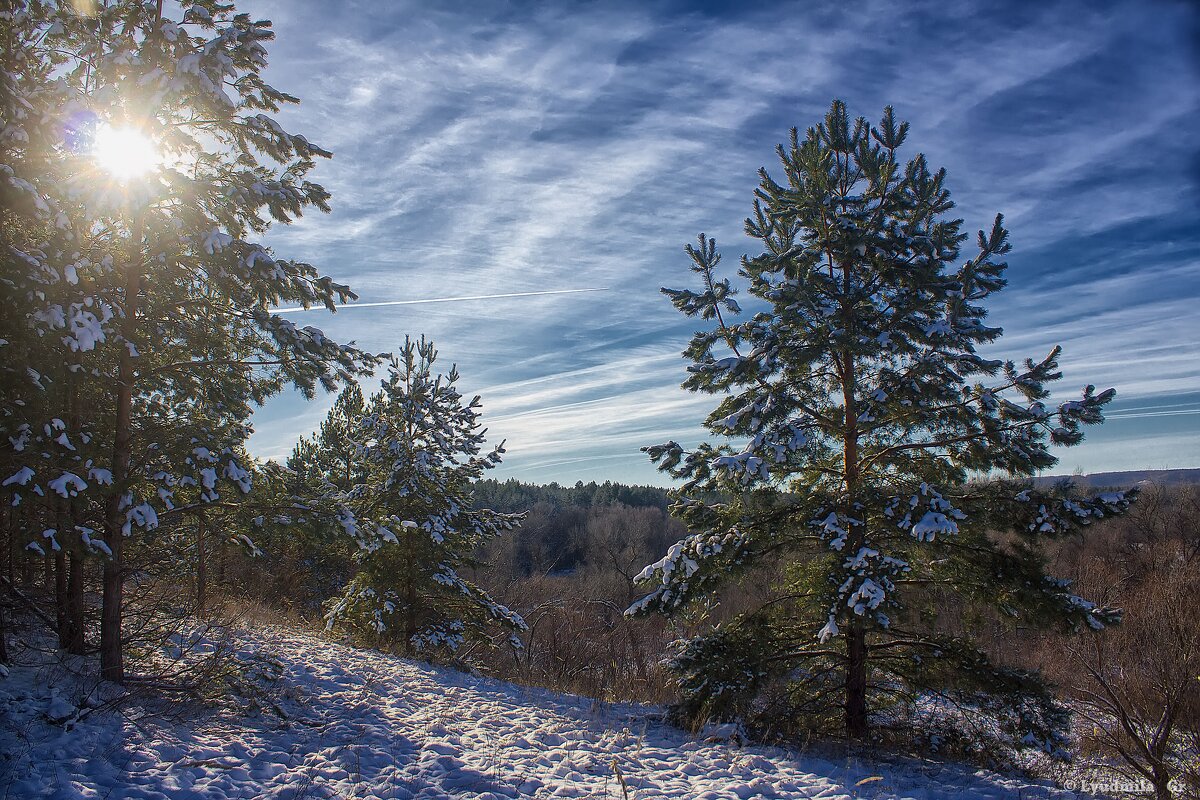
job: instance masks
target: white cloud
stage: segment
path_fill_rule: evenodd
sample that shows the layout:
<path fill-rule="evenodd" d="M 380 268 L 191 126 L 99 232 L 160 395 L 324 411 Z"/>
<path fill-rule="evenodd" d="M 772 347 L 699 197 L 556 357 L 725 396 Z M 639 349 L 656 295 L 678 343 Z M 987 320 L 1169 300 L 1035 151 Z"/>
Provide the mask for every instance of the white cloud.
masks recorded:
<path fill-rule="evenodd" d="M 723 16 L 671 12 L 651 5 L 444 10 L 404 4 L 339 15 L 318 2 L 255 3 L 278 22 L 270 79 L 305 102 L 283 120 L 337 154 L 316 176 L 334 192 L 334 213 L 273 233 L 269 241 L 283 254 L 311 260 L 354 287 L 364 303 L 608 286 L 606 293 L 499 299 L 486 303 L 378 308 L 319 321 L 328 333 L 376 350 L 391 349 L 404 333 L 428 333 L 483 397 L 486 423 L 509 440 L 514 474 L 538 477 L 641 475 L 623 454 L 670 436 L 694 435 L 712 400 L 683 394 L 681 350 L 693 325 L 675 314 L 656 289 L 689 281 L 681 246 L 701 230 L 718 237 L 731 273 L 747 243 L 741 228 L 761 164 L 773 170 L 773 148 L 790 126 L 813 124 L 835 95 L 873 119 L 888 102 L 913 123 L 909 147 L 944 165 L 969 231 L 1004 210 L 1013 229 L 1012 286 L 995 304 L 995 320 L 1010 330 L 1000 349 L 1024 357 L 1062 341 L 1068 385 L 1085 380 L 1116 385 L 1124 398 L 1194 389 L 1200 346 L 1192 329 L 1200 277 L 1178 254 L 1196 246 L 1196 235 L 1173 244 L 1147 236 L 1140 253 L 1098 265 L 1076 252 L 1080 238 L 1143 220 L 1170 221 L 1192 212 L 1187 179 L 1158 161 L 1182 156 L 1177 129 L 1198 110 L 1200 88 L 1184 78 L 1188 56 L 1169 13 L 1133 30 L 1121 20 L 1137 11 L 1133 1 L 1117 8 L 1062 3 L 1018 13 L 985 2 L 957 6 L 951 19 L 942 4 L 877 2 L 847 10 L 799 4 Z M 256 453 L 285 453 L 299 434 L 314 428 L 324 406 L 274 403 L 257 418 Z M 1030 265 L 1054 256 L 1061 266 L 1038 275 Z"/>

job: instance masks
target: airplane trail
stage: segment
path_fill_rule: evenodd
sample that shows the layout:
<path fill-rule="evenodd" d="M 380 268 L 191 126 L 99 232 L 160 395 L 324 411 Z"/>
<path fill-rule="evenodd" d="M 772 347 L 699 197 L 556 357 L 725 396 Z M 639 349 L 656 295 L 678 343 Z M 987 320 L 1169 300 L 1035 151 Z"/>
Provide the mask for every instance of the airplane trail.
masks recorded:
<path fill-rule="evenodd" d="M 344 309 L 374 307 L 484 300 L 590 292 L 607 291 L 608 287 L 551 290 L 482 295 L 404 300 L 383 301 L 363 303 L 351 303 L 338 306 L 339 310 Z M 315 305 L 307 309 L 302 307 L 275 309 L 274 313 L 289 313 L 316 310 L 324 310 L 324 306 Z"/>

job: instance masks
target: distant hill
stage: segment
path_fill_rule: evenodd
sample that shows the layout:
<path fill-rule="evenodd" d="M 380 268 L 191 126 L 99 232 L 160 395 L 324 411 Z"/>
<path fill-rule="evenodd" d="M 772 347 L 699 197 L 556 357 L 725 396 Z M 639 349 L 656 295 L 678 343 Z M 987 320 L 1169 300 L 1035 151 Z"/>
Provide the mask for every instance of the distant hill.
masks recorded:
<path fill-rule="evenodd" d="M 554 482 L 542 485 L 522 482 L 511 478 L 504 481 L 492 479 L 479 480 L 472 485 L 473 504 L 478 508 L 488 508 L 505 512 L 526 511 L 538 503 L 546 503 L 559 508 L 566 507 L 593 508 L 620 504 L 636 508 L 649 507 L 665 510 L 668 505 L 666 489 L 652 486 L 623 484 L 606 481 L 602 483 L 577 481 L 573 486 L 564 486 Z"/>
<path fill-rule="evenodd" d="M 526 511 L 539 503 L 546 503 L 556 508 L 576 507 L 581 509 L 598 508 L 619 504 L 637 508 L 649 507 L 664 510 L 668 507 L 667 489 L 661 487 L 641 485 L 629 485 L 607 481 L 600 483 L 579 481 L 572 485 L 526 483 L 512 478 L 506 480 L 486 479 L 478 481 L 473 485 L 473 502 L 475 507 L 507 512 Z M 1128 488 L 1144 481 L 1165 486 L 1200 485 L 1200 469 L 1170 469 L 1103 472 L 1084 475 L 1054 475 L 1035 478 L 1034 483 L 1040 486 L 1049 486 L 1069 479 L 1081 487 L 1102 488 Z"/>
<path fill-rule="evenodd" d="M 1041 485 L 1052 484 L 1068 478 L 1080 485 L 1094 487 L 1128 487 L 1143 482 L 1148 482 L 1160 485 L 1177 485 L 1200 484 L 1200 469 L 1175 469 L 1171 470 L 1148 470 L 1105 472 L 1085 475 L 1061 476 L 1046 476 L 1035 479 L 1035 483 Z"/>

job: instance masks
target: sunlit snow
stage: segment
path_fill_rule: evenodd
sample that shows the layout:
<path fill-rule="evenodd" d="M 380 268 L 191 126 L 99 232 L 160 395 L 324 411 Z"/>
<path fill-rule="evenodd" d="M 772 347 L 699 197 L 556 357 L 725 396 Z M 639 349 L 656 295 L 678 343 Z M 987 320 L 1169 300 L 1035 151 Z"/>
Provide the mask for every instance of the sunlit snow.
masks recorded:
<path fill-rule="evenodd" d="M 6 783 L 9 797 L 357 798 L 623 798 L 839 798 L 918 798 L 924 800 L 1080 797 L 1045 785 L 951 764 L 876 756 L 823 756 L 777 747 L 743 746 L 736 725 L 713 725 L 693 734 L 665 724 L 660 707 L 616 705 L 524 687 L 339 645 L 311 634 L 274 629 L 236 635 L 233 644 L 247 673 L 267 664 L 276 679 L 263 684 L 271 703 L 244 717 L 192 715 L 169 722 L 142 700 L 127 705 L 123 715 L 94 710 L 118 688 L 104 683 L 84 699 L 69 672 L 44 660 L 44 668 L 18 665 L 37 660 L 30 652 L 19 653 L 10 677 L 0 677 L 0 751 L 8 754 Z M 168 652 L 211 652 L 213 645 L 203 636 L 175 636 Z"/>

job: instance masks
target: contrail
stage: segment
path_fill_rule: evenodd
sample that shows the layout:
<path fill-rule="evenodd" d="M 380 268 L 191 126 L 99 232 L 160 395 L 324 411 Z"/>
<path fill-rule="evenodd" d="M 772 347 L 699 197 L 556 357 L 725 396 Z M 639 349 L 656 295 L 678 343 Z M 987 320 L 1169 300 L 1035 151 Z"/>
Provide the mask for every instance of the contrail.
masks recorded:
<path fill-rule="evenodd" d="M 421 304 L 498 299 L 520 297 L 603 291 L 607 291 L 609 287 L 588 288 L 536 291 L 497 294 L 406 300 L 401 300 L 359 303 L 351 303 L 338 306 L 339 310 L 343 309 Z M 311 310 L 324 310 L 324 306 L 315 305 L 307 309 L 300 307 L 276 309 L 274 313 L 282 313 L 301 312 Z"/>

